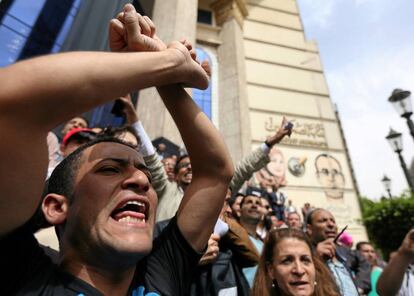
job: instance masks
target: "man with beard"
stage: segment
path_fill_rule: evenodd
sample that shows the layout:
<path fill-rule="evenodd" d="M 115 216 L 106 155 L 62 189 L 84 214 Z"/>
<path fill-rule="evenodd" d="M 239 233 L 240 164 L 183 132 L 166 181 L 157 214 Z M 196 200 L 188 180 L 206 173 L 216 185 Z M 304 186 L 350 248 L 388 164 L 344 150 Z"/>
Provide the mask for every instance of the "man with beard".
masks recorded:
<path fill-rule="evenodd" d="M 312 242 L 316 249 L 317 253 L 326 263 L 335 279 L 342 296 L 356 296 L 360 293 L 367 293 L 371 290 L 370 283 L 370 264 L 359 253 L 350 249 L 339 245 L 334 242 L 338 232 L 338 228 L 334 216 L 328 211 L 324 209 L 318 208 L 309 212 L 306 219 L 307 227 L 306 225 L 307 232 Z M 354 273 L 355 278 L 352 277 Z"/>

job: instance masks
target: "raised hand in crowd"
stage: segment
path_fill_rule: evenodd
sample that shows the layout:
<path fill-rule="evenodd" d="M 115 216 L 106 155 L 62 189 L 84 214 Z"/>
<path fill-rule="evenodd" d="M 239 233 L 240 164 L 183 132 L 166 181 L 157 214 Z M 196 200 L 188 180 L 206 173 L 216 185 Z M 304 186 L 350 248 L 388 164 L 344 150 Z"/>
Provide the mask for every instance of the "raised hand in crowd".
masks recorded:
<path fill-rule="evenodd" d="M 219 250 L 219 246 L 220 236 L 216 234 L 212 233 L 208 241 L 208 244 L 207 249 L 204 254 L 200 260 L 199 265 L 204 265 L 212 263 L 215 261 L 218 255 Z"/>
<path fill-rule="evenodd" d="M 283 116 L 281 124 L 274 134 L 267 138 L 267 139 L 265 142 L 270 148 L 276 144 L 280 143 L 280 141 L 282 141 L 285 136 L 290 136 L 292 132 L 292 127 L 291 127 L 287 124 L 289 123 L 285 117 L 286 116 Z"/>
<path fill-rule="evenodd" d="M 398 250 L 384 269 L 379 278 L 377 284 L 377 291 L 379 295 L 389 296 L 399 294 L 397 295 L 406 296 L 413 295 L 414 289 L 414 278 L 409 269 L 410 264 L 414 264 L 414 229 L 411 229 L 406 235 L 401 245 Z"/>
<path fill-rule="evenodd" d="M 163 41 L 159 39 L 156 33 L 156 27 L 150 18 L 146 16 L 142 16 L 136 11 L 132 4 L 128 4 L 124 6 L 124 11 L 118 14 L 117 18 L 111 20 L 109 28 L 109 46 L 112 51 L 161 51 L 167 48 Z"/>
<path fill-rule="evenodd" d="M 118 98 L 119 101 L 122 102 L 122 113 L 124 114 L 127 124 L 131 125 L 138 121 L 138 116 L 134 105 L 133 104 L 130 94 L 128 94 L 124 96 Z"/>
<path fill-rule="evenodd" d="M 322 258 L 326 260 L 331 259 L 335 257 L 336 246 L 333 238 L 328 238 L 330 239 L 327 239 L 318 243 L 316 247 L 316 252 L 320 258 Z"/>

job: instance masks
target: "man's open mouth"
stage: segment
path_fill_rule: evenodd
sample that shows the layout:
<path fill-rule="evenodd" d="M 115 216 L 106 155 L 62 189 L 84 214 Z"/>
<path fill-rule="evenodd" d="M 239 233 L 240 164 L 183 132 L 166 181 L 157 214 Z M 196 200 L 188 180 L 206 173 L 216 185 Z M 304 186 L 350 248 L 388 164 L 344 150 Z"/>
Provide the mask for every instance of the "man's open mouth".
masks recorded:
<path fill-rule="evenodd" d="M 146 203 L 142 201 L 133 200 L 129 200 L 119 205 L 112 213 L 111 217 L 118 222 L 125 223 L 145 223 L 148 216 L 148 211 L 149 207 Z"/>

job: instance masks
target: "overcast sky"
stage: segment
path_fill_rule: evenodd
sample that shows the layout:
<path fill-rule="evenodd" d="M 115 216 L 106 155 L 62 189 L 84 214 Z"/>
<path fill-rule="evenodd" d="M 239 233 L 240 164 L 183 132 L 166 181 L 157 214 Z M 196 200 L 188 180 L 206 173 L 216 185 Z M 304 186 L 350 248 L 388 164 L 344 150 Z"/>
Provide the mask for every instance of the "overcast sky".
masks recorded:
<path fill-rule="evenodd" d="M 404 157 L 409 167 L 414 155 L 414 141 L 409 134 L 407 124 L 397 113 L 387 100 L 394 88 L 402 88 L 414 92 L 414 0 L 298 0 L 298 2 L 307 39 L 317 41 L 332 101 L 337 104 L 361 194 L 373 198 L 378 198 L 385 193 L 381 180 L 385 173 L 392 181 L 392 193 L 397 195 L 408 187 L 396 154 L 391 149 L 384 137 L 388 134 L 390 126 L 403 133 Z"/>

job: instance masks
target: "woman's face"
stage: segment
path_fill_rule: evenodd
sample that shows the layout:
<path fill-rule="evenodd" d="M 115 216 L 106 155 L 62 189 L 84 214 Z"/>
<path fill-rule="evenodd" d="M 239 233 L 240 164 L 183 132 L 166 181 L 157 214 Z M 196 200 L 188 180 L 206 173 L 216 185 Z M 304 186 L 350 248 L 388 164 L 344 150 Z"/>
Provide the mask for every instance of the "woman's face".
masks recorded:
<path fill-rule="evenodd" d="M 288 296 L 308 296 L 313 295 L 315 283 L 315 268 L 312 257 L 311 251 L 306 243 L 294 238 L 288 238 L 280 241 L 275 247 L 273 251 L 274 255 L 272 264 L 268 265 L 268 274 L 279 288 L 281 295 Z"/>

